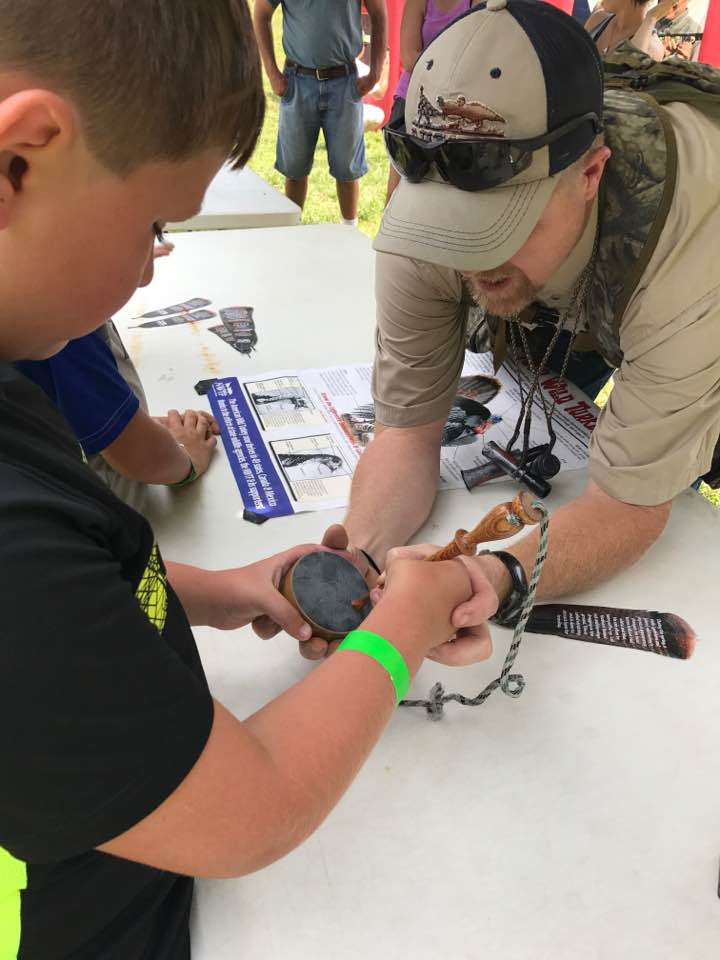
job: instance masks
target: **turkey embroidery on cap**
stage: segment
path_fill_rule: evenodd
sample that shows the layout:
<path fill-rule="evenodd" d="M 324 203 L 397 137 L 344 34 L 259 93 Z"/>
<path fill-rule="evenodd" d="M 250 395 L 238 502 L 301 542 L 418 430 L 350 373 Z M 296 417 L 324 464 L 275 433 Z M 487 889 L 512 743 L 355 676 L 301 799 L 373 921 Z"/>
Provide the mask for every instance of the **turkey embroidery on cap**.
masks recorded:
<path fill-rule="evenodd" d="M 435 105 L 429 100 L 421 85 L 416 118 L 412 124 L 412 134 L 421 139 L 430 140 L 444 138 L 455 138 L 462 139 L 475 136 L 504 138 L 506 121 L 504 117 L 480 101 L 467 99 L 463 94 L 456 94 L 448 98 L 437 95 Z"/>

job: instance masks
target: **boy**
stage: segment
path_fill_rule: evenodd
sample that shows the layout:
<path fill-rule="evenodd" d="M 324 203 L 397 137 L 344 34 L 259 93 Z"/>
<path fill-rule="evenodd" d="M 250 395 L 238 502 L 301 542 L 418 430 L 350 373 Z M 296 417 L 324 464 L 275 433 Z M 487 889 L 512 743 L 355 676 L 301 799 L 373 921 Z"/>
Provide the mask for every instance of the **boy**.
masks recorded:
<path fill-rule="evenodd" d="M 152 272 L 153 223 L 186 219 L 199 209 L 207 185 L 226 158 L 244 164 L 253 148 L 264 113 L 259 66 L 245 0 L 22 0 L 0 0 L 0 596 L 0 958 L 11 960 L 188 960 L 191 876 L 235 876 L 255 870 L 290 851 L 316 828 L 350 782 L 388 721 L 403 685 L 402 666 L 412 675 L 428 650 L 452 637 L 451 612 L 473 592 L 464 562 L 390 561 L 384 597 L 365 622 L 379 648 L 394 657 L 392 671 L 369 648 L 340 650 L 302 681 L 242 724 L 210 697 L 189 624 L 233 629 L 253 621 L 262 636 L 284 629 L 302 641 L 312 632 L 275 588 L 286 568 L 310 547 L 299 547 L 239 570 L 209 571 L 162 562 L 147 521 L 115 497 L 84 463 L 77 442 L 45 396 L 6 361 L 45 359 L 113 313 Z M 344 531 L 334 527 L 326 536 L 327 546 L 345 547 Z"/>
<path fill-rule="evenodd" d="M 23 361 L 15 364 L 23 374 L 43 389 L 71 426 L 91 466 L 119 497 L 139 512 L 143 512 L 148 484 L 164 484 L 176 487 L 187 485 L 206 471 L 215 448 L 218 428 L 211 414 L 188 409 L 183 415 L 173 409 L 164 417 L 150 417 L 141 381 L 113 323 L 109 321 L 96 331 L 72 341 L 57 354 L 43 361 Z"/>

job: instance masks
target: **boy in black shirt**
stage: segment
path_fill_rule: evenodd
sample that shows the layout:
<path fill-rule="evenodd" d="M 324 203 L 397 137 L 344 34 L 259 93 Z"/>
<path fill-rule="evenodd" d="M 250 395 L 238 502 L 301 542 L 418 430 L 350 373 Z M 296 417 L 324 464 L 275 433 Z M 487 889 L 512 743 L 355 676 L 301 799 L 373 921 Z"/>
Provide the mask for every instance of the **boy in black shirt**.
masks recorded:
<path fill-rule="evenodd" d="M 44 396 L 9 365 L 9 361 L 46 358 L 114 313 L 152 272 L 153 227 L 158 221 L 187 219 L 199 209 L 206 186 L 227 156 L 242 165 L 253 148 L 264 110 L 258 62 L 245 0 L 0 0 L 0 662 L 0 958 L 6 960 L 188 960 L 191 876 L 235 876 L 254 870 L 287 853 L 317 827 L 351 781 L 390 717 L 399 691 L 429 649 L 452 638 L 452 610 L 473 594 L 468 570 L 460 560 L 432 565 L 404 558 L 389 563 L 384 597 L 365 622 L 373 644 L 337 652 L 309 676 L 242 724 L 210 697 L 189 624 L 232 629 L 255 620 L 263 634 L 283 629 L 306 642 L 311 631 L 275 588 L 282 574 L 308 547 L 300 547 L 242 569 L 211 572 L 162 561 L 147 521 L 117 499 L 86 465 L 68 427 Z M 344 532 L 334 527 L 326 542 L 342 549 Z"/>

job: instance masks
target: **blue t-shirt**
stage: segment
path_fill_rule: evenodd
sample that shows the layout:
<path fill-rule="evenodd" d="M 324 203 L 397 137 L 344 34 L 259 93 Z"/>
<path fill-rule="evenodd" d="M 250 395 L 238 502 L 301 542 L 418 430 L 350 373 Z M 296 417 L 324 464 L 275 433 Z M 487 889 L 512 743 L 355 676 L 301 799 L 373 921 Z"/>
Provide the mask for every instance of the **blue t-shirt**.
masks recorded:
<path fill-rule="evenodd" d="M 139 409 L 139 400 L 121 374 L 104 331 L 97 331 L 69 342 L 63 350 L 47 360 L 17 362 L 16 366 L 22 374 L 42 388 L 72 428 L 84 451 L 89 455 L 99 453 L 109 447 L 122 432 Z"/>
<path fill-rule="evenodd" d="M 283 14 L 283 47 L 287 58 L 302 66 L 320 68 L 352 63 L 362 50 L 361 0 L 268 0 L 273 7 L 282 6 Z"/>
<path fill-rule="evenodd" d="M 588 0 L 574 0 L 572 12 L 572 16 L 582 24 L 584 25 L 589 18 L 591 12 Z"/>

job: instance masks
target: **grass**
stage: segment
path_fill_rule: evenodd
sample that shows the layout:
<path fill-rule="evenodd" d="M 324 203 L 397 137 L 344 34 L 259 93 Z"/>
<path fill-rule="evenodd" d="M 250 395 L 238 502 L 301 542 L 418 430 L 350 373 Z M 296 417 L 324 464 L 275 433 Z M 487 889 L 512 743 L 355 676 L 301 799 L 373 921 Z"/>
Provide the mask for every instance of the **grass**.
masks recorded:
<path fill-rule="evenodd" d="M 381 132 L 366 132 L 365 138 L 368 173 L 360 182 L 360 199 L 358 219 L 360 229 L 369 236 L 375 236 L 383 213 L 388 171 L 388 164 Z M 327 151 L 321 133 L 315 157 L 315 163 L 309 181 L 308 197 L 304 208 L 302 223 L 339 222 L 341 218 L 335 190 L 335 182 L 328 173 Z M 279 105 L 279 99 L 272 91 L 264 74 L 264 86 L 267 98 L 267 107 L 264 127 L 255 152 L 249 164 L 250 168 L 282 192 L 284 191 L 284 177 L 274 169 Z M 273 18 L 273 26 L 276 57 L 279 65 L 285 60 L 281 45 L 282 19 L 280 10 Z"/>

